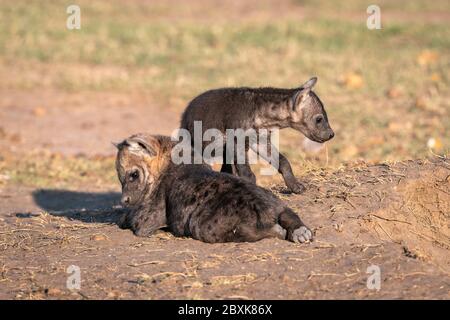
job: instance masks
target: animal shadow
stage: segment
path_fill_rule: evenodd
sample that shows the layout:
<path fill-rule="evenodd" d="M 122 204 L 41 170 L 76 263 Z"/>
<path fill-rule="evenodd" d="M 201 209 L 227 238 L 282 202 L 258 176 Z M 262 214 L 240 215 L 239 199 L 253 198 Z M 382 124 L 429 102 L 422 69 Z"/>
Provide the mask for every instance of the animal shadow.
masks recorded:
<path fill-rule="evenodd" d="M 98 193 L 92 192 L 82 192 L 66 190 L 50 189 L 40 189 L 33 192 L 33 197 L 36 204 L 51 215 L 58 216 L 63 216 L 70 219 L 74 219 L 89 223 L 118 223 L 121 216 L 125 213 L 125 209 L 119 206 L 120 198 L 120 193 L 114 192 L 102 192 Z"/>

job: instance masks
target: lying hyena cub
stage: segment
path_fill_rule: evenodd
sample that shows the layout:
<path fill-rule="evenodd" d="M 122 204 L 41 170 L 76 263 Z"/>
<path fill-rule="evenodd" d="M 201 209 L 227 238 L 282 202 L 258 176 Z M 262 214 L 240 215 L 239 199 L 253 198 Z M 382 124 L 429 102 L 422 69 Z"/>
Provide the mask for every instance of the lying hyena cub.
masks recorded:
<path fill-rule="evenodd" d="M 225 134 L 227 129 L 241 129 L 245 130 L 252 129 L 281 129 L 290 127 L 301 132 L 311 140 L 322 143 L 333 138 L 334 133 L 329 124 L 326 112 L 322 103 L 319 98 L 312 90 L 318 78 L 313 77 L 299 88 L 291 89 L 263 88 L 224 88 L 207 91 L 192 100 L 182 115 L 181 128 L 187 129 L 194 138 L 194 121 L 202 121 L 203 132 L 208 129 L 215 128 Z M 291 165 L 284 155 L 279 154 L 279 161 L 273 161 L 270 154 L 266 158 L 273 164 L 278 164 L 278 170 L 282 175 L 287 186 L 293 193 L 302 193 L 306 188 L 293 175 Z M 231 173 L 248 179 L 252 182 L 256 182 L 255 176 L 251 170 L 246 156 L 246 164 L 236 164 L 236 147 L 234 154 L 234 161 L 226 161 L 224 151 L 224 159 L 221 171 Z M 248 152 L 249 147 L 258 153 L 258 146 L 252 146 L 247 143 L 245 153 Z M 268 145 L 271 145 L 269 136 Z"/>
<path fill-rule="evenodd" d="M 168 137 L 139 134 L 130 137 L 117 145 L 118 151 L 116 167 L 122 187 L 122 203 L 130 209 L 121 222 L 121 228 L 131 228 L 137 236 L 148 236 L 158 229 L 166 227 L 176 236 L 189 236 L 208 243 L 254 241 L 269 237 L 277 237 L 295 242 L 306 242 L 312 240 L 312 233 L 302 222 L 297 215 L 269 191 L 238 177 L 213 171 L 208 165 L 174 164 L 171 160 L 171 151 L 173 144 Z"/>

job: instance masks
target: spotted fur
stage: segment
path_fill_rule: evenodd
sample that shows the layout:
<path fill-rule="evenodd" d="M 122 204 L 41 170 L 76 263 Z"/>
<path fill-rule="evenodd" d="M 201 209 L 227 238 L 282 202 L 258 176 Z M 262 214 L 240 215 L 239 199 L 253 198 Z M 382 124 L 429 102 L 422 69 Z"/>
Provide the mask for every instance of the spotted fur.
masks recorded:
<path fill-rule="evenodd" d="M 298 216 L 271 192 L 243 179 L 224 173 L 215 172 L 209 166 L 184 164 L 176 165 L 170 161 L 170 154 L 173 144 L 168 137 L 139 134 L 131 137 L 118 144 L 116 167 L 122 187 L 122 203 L 130 209 L 121 222 L 121 227 L 132 229 L 137 236 L 149 236 L 156 230 L 166 227 L 176 236 L 187 236 L 206 242 L 230 242 L 255 241 L 269 237 L 276 237 L 297 242 L 304 242 L 312 240 L 312 233 L 303 223 Z"/>
<path fill-rule="evenodd" d="M 291 89 L 269 88 L 225 88 L 212 90 L 202 93 L 191 101 L 182 115 L 181 127 L 190 131 L 192 137 L 194 137 L 194 121 L 201 121 L 203 132 L 212 128 L 219 129 L 224 135 L 227 129 L 271 129 L 276 128 L 281 129 L 290 127 L 301 132 L 310 139 L 321 143 L 333 138 L 334 133 L 329 124 L 327 114 L 321 100 L 312 90 L 318 78 L 312 78 L 298 88 Z M 305 188 L 294 176 L 289 161 L 280 153 L 278 170 L 282 175 L 287 186 L 295 193 L 302 193 Z M 230 164 L 224 156 L 222 171 L 240 176 L 256 183 L 256 179 L 248 163 L 242 164 Z M 258 147 L 252 148 L 257 153 Z"/>

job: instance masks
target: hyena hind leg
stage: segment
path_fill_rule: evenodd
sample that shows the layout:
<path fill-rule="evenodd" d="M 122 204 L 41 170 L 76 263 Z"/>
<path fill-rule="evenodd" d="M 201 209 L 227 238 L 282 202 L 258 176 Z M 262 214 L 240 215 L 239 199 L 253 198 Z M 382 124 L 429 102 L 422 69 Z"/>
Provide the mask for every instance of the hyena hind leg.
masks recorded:
<path fill-rule="evenodd" d="M 276 224 L 270 228 L 259 229 L 252 226 L 241 225 L 235 230 L 234 235 L 235 238 L 234 241 L 251 242 L 255 242 L 267 238 L 277 238 L 285 240 L 286 238 L 287 231 L 278 224 Z"/>
<path fill-rule="evenodd" d="M 277 238 L 284 240 L 286 239 L 287 234 L 287 230 L 282 227 L 279 224 L 275 224 L 272 228 L 271 230 L 273 231 Z"/>
<path fill-rule="evenodd" d="M 251 168 L 249 164 L 248 153 L 248 147 L 245 151 L 245 163 L 238 163 L 236 145 L 235 149 L 232 163 L 227 163 L 227 154 L 226 150 L 227 146 L 225 144 L 224 149 L 225 151 L 223 155 L 223 162 L 221 172 L 228 173 L 233 175 L 238 176 L 251 182 L 256 184 L 256 177 Z"/>
<path fill-rule="evenodd" d="M 235 165 L 237 174 L 238 176 L 247 180 L 255 184 L 256 184 L 256 177 L 254 173 L 253 173 L 249 164 L 247 163 L 245 164 L 237 164 Z"/>
<path fill-rule="evenodd" d="M 251 168 L 249 160 L 249 146 L 248 142 L 246 142 L 244 163 L 238 163 L 237 148 L 235 145 L 235 151 L 234 158 L 235 162 L 236 172 L 238 176 L 247 180 L 255 184 L 256 184 L 256 177 Z"/>
<path fill-rule="evenodd" d="M 304 225 L 300 218 L 290 209 L 286 208 L 279 216 L 279 225 L 283 228 L 287 230 L 287 239 L 292 242 L 301 243 L 308 242 L 313 240 L 313 236 L 312 232 L 308 227 Z"/>
<path fill-rule="evenodd" d="M 223 154 L 222 159 L 223 157 L 223 163 L 221 168 L 221 172 L 224 173 L 228 173 L 232 175 L 237 175 L 236 169 L 234 163 L 227 163 L 227 148 L 226 143 L 223 148 Z M 230 162 L 229 160 L 228 162 Z"/>

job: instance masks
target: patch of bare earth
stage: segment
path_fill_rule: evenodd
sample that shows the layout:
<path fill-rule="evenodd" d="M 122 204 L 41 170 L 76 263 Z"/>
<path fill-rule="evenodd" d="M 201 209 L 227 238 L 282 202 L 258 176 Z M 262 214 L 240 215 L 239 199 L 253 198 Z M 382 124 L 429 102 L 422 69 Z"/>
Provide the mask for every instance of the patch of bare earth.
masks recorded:
<path fill-rule="evenodd" d="M 287 194 L 283 186 L 275 185 L 271 189 L 298 212 L 306 223 L 315 230 L 315 241 L 304 246 L 276 239 L 267 239 L 254 243 L 207 244 L 189 238 L 175 238 L 169 233 L 162 231 L 148 238 L 135 237 L 130 231 L 119 229 L 115 223 L 120 215 L 120 209 L 112 207 L 119 194 L 101 191 L 82 193 L 61 190 L 3 189 L 0 194 L 2 203 L 21 204 L 23 211 L 7 204 L 0 212 L 0 298 L 33 299 L 70 299 L 110 298 L 167 299 L 232 298 L 236 299 L 395 298 L 427 298 L 448 299 L 450 287 L 449 266 L 450 160 L 438 159 L 400 162 L 393 164 L 369 165 L 362 163 L 347 166 L 335 171 L 317 170 L 304 177 L 309 189 L 302 195 Z M 66 288 L 67 269 L 71 264 L 81 268 L 81 290 L 72 292 Z M 367 289 L 367 268 L 372 265 L 379 266 L 381 271 L 381 290 Z"/>
<path fill-rule="evenodd" d="M 97 155 L 112 155 L 116 152 L 111 142 L 117 142 L 134 133 L 141 132 L 154 132 L 170 135 L 173 130 L 178 127 L 179 111 L 175 111 L 168 106 L 160 106 L 154 103 L 148 95 L 137 93 L 132 94 L 87 92 L 74 94 L 59 92 L 52 90 L 45 90 L 30 92 L 7 90 L 0 95 L 0 148 L 3 153 L 28 154 L 41 151 L 71 155 L 83 154 L 92 156 Z"/>

